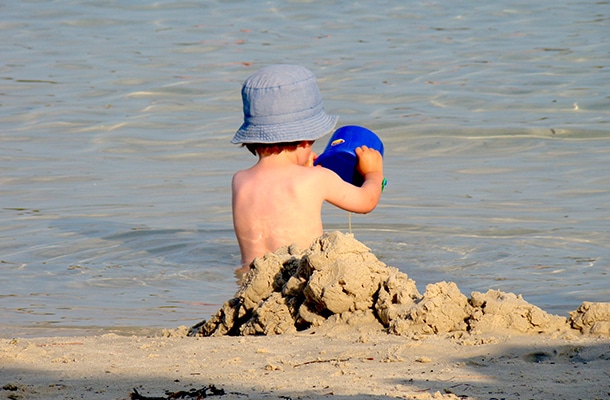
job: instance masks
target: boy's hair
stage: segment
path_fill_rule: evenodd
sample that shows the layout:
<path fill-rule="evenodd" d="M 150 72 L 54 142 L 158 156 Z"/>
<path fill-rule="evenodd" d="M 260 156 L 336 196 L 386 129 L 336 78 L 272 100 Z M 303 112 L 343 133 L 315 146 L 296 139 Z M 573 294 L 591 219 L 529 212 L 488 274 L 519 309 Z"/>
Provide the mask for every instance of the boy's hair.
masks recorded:
<path fill-rule="evenodd" d="M 243 144 L 254 156 L 259 155 L 266 156 L 275 154 L 279 154 L 284 151 L 295 151 L 299 146 L 304 147 L 309 144 L 313 144 L 315 141 L 300 141 L 296 142 L 267 143 L 247 143 Z"/>

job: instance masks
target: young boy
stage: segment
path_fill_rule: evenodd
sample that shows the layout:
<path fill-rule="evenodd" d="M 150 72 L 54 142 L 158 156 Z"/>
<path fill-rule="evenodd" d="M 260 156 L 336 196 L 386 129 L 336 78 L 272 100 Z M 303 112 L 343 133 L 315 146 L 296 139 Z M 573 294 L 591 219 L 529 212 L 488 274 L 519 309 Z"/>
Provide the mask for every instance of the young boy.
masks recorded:
<path fill-rule="evenodd" d="M 232 143 L 245 145 L 252 153 L 258 156 L 258 162 L 250 168 L 235 173 L 232 183 L 232 206 L 234 227 L 241 253 L 242 271 L 247 271 L 251 262 L 256 258 L 286 245 L 294 244 L 303 249 L 309 247 L 323 232 L 321 215 L 322 203 L 326 201 L 344 210 L 359 213 L 368 213 L 376 207 L 381 195 L 383 176 L 382 155 L 376 150 L 363 146 L 357 149 L 358 167 L 365 180 L 360 188 L 342 180 L 334 171 L 321 167 L 312 167 L 316 155 L 311 151 L 314 141 L 333 130 L 338 118 L 326 114 L 323 109 L 322 100 L 314 75 L 304 67 L 289 65 L 272 65 L 253 74 L 243 83 L 242 92 L 244 122 L 233 138 Z"/>

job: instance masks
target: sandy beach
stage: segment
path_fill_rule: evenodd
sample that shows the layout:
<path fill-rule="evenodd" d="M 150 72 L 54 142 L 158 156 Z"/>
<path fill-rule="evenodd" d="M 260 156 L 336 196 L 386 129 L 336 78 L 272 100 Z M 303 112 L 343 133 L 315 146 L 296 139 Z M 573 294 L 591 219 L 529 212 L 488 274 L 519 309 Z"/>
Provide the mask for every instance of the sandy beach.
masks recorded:
<path fill-rule="evenodd" d="M 134 389 L 142 396 L 172 398 L 165 393 L 198 390 L 212 385 L 223 390 L 225 399 L 369 398 L 446 399 L 464 398 L 481 399 L 602 399 L 610 397 L 610 338 L 575 335 L 565 336 L 509 334 L 488 336 L 455 334 L 429 335 L 409 338 L 385 333 L 377 328 L 346 326 L 342 329 L 303 332 L 278 336 L 208 337 L 160 336 L 147 337 L 107 335 L 80 337 L 47 337 L 31 339 L 2 339 L 0 344 L 1 384 L 0 399 L 129 399 Z"/>
<path fill-rule="evenodd" d="M 391 1 L 9 1 L 1 1 L 0 158 L 0 400 L 224 398 L 229 400 L 278 399 L 603 399 L 610 400 L 610 6 L 607 1 L 491 2 Z M 354 232 L 366 245 L 346 237 L 328 236 L 310 249 L 288 248 L 257 261 L 240 289 L 233 271 L 242 261 L 233 226 L 231 180 L 236 171 L 250 167 L 256 158 L 230 140 L 244 120 L 240 84 L 257 69 L 276 63 L 303 65 L 316 75 L 327 113 L 341 117 L 337 126 L 362 125 L 375 132 L 385 144 L 384 175 L 388 183 L 374 212 L 362 216 L 325 205 L 324 228 Z M 330 135 L 317 141 L 314 150 L 321 154 Z"/>
<path fill-rule="evenodd" d="M 422 295 L 407 275 L 379 261 L 369 249 L 351 236 L 336 232 L 322 236 L 312 247 L 303 251 L 289 246 L 255 261 L 240 290 L 211 318 L 196 325 L 138 335 L 55 335 L 51 332 L 21 338 L 5 337 L 0 342 L 0 399 L 159 399 L 221 397 L 228 399 L 373 398 L 437 399 L 604 399 L 610 397 L 610 303 L 584 303 L 567 317 L 549 314 L 517 295 L 493 290 L 466 296 L 451 281 L 429 284 Z"/>

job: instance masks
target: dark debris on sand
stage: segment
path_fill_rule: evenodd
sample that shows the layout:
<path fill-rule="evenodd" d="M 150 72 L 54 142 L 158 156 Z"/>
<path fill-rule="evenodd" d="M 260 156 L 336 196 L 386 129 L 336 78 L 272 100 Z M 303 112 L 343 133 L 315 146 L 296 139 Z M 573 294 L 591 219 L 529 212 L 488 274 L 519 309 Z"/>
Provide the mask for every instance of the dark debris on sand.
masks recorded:
<path fill-rule="evenodd" d="M 130 396 L 130 400 L 163 400 L 186 399 L 193 399 L 197 400 L 206 398 L 210 396 L 221 396 L 225 395 L 224 389 L 218 389 L 213 385 L 209 385 L 211 386 L 206 386 L 200 389 L 192 389 L 188 391 L 166 392 L 166 397 L 153 397 L 141 395 L 138 391 L 134 388 Z"/>

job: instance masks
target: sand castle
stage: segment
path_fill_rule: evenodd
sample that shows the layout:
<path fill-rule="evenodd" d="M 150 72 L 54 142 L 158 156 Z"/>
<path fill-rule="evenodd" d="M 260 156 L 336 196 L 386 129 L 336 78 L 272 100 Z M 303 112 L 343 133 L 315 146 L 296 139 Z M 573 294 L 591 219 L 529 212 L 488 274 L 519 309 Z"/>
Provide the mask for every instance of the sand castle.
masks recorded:
<path fill-rule="evenodd" d="M 492 290 L 485 293 L 473 292 L 469 298 L 461 293 L 456 284 L 451 282 L 440 282 L 427 285 L 425 293 L 421 295 L 412 279 L 396 268 L 383 264 L 369 249 L 350 234 L 331 232 L 320 237 L 310 248 L 303 251 L 294 247 L 285 247 L 255 260 L 239 291 L 211 318 L 191 327 L 190 336 L 255 335 L 275 335 L 335 324 L 361 325 L 366 324 L 378 324 L 380 328 L 397 335 L 437 334 L 454 332 L 491 333 L 509 330 L 524 333 L 546 333 L 550 334 L 571 333 L 594 334 L 610 336 L 610 303 L 584 303 L 567 318 L 550 314 L 526 301 L 519 295 Z"/>

